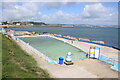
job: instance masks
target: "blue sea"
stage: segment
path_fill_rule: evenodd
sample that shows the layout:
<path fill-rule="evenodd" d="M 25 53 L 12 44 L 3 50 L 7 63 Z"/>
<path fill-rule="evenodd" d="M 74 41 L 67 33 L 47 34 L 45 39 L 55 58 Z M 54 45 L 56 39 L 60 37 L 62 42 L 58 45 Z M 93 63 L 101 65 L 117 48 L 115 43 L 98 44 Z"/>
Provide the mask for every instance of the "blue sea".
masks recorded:
<path fill-rule="evenodd" d="M 47 32 L 55 34 L 60 34 L 65 36 L 67 35 L 78 38 L 85 38 L 90 39 L 96 41 L 94 40 L 99 41 L 104 41 L 105 43 L 105 44 L 120 48 L 118 44 L 118 31 L 120 31 L 120 28 L 106 27 L 83 27 L 77 26 L 79 27 L 23 27 L 13 28 L 9 28 L 11 29 L 19 31 L 19 30 L 24 31 L 24 30 L 29 31 L 33 31 L 39 33 Z"/>

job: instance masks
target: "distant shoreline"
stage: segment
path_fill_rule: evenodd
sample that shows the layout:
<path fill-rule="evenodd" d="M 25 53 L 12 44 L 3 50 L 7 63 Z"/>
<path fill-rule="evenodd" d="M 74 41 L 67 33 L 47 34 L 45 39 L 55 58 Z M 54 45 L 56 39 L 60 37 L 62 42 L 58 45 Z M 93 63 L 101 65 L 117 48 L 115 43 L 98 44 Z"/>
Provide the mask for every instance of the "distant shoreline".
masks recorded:
<path fill-rule="evenodd" d="M 8 27 L 73 27 L 73 25 L 3 25 L 5 26 L 0 26 L 1 27 L 7 28 Z"/>
<path fill-rule="evenodd" d="M 44 25 L 4 25 L 0 26 L 0 28 L 5 27 L 3 28 L 12 27 L 80 27 L 78 26 L 83 27 L 104 27 L 115 28 L 119 28 L 118 25 L 91 25 L 85 24 L 87 25 L 83 24 L 78 24 L 80 25 L 74 24 L 69 24 L 71 25 L 67 24 L 48 24 Z"/>

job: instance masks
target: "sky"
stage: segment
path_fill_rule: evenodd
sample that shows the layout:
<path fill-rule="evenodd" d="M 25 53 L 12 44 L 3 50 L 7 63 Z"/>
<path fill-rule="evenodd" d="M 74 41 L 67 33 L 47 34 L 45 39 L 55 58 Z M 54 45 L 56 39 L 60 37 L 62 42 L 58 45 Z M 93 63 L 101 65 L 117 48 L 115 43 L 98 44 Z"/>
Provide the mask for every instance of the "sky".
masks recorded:
<path fill-rule="evenodd" d="M 0 20 L 9 21 L 11 20 L 16 21 L 29 21 L 44 22 L 48 24 L 86 24 L 103 25 L 117 25 L 118 23 L 118 2 L 114 2 L 110 1 L 112 2 L 103 2 L 98 1 L 94 2 L 31 2 L 26 1 L 20 2 L 16 1 L 12 2 L 10 1 L 6 1 L 0 2 L 0 6 L 3 6 L 1 7 L 0 8 L 0 15 L 3 17 L 0 17 Z"/>

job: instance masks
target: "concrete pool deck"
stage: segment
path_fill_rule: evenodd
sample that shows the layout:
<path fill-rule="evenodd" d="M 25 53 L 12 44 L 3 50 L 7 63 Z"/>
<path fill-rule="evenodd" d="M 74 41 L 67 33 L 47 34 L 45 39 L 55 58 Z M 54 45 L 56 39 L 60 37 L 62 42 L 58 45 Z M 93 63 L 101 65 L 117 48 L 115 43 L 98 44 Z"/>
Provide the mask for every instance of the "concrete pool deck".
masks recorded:
<path fill-rule="evenodd" d="M 100 47 L 100 51 L 101 55 L 106 56 L 106 57 L 114 59 L 116 61 L 118 61 L 118 53 L 120 53 L 120 51 L 116 50 L 118 49 L 109 48 L 111 47 L 102 46 L 90 43 L 83 42 L 73 41 L 73 43 L 72 44 L 76 46 L 77 46 L 83 50 L 87 52 L 89 52 L 89 48 L 92 46 L 96 47 Z M 49 36 L 55 38 L 59 40 L 65 41 L 71 44 L 71 40 L 67 40 L 65 39 L 52 36 Z"/>
<path fill-rule="evenodd" d="M 95 44 L 83 42 L 73 41 L 72 45 L 78 46 L 78 47 L 87 52 L 89 52 L 89 50 L 90 46 L 99 47 L 100 47 L 100 54 L 114 60 L 114 61 L 118 61 L 116 62 L 120 61 L 118 60 L 120 57 L 120 55 L 117 54 L 120 54 L 120 51 L 119 51 L 116 49 L 108 47 Z M 44 36 L 48 36 L 56 39 L 59 40 L 66 42 L 70 44 L 71 44 L 71 40 L 69 40 L 57 37 L 50 35 L 38 35 L 36 36 L 19 36 L 22 37 L 31 37 Z"/>
<path fill-rule="evenodd" d="M 112 66 L 108 64 L 98 60 L 92 59 L 88 59 L 76 61 L 75 60 L 74 65 L 68 66 L 64 65 L 52 64 L 49 63 L 45 60 L 44 60 L 42 56 L 38 56 L 38 54 L 35 54 L 35 52 L 31 50 L 27 46 L 23 44 L 18 41 L 14 40 L 14 41 L 18 43 L 17 44 L 21 46 L 22 49 L 26 51 L 29 55 L 32 55 L 35 59 L 37 61 L 38 65 L 39 66 L 47 70 L 51 75 L 52 76 L 55 78 L 118 78 L 118 72 L 111 69 L 110 66 Z M 97 45 L 83 42 L 78 42 L 74 41 L 73 44 L 77 45 L 83 49 L 87 51 L 89 51 L 89 47 L 92 46 L 99 46 L 101 49 L 102 56 L 103 55 L 109 56 L 107 55 L 110 54 L 109 57 L 112 58 L 119 59 L 117 58 L 118 56 L 118 51 L 114 49 L 110 48 Z M 57 39 L 69 42 L 71 41 L 65 39 L 59 38 L 53 36 L 47 35 L 39 35 L 42 36 L 48 36 L 53 37 Z M 26 37 L 28 36 L 24 36 L 22 37 Z M 104 55 L 103 53 L 104 51 Z"/>

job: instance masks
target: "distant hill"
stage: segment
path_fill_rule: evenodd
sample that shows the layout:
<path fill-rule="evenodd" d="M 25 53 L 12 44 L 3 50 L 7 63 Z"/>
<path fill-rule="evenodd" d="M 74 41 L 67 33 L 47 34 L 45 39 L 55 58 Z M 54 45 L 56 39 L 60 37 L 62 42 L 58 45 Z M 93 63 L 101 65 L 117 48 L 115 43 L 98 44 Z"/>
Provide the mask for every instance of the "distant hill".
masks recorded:
<path fill-rule="evenodd" d="M 6 25 L 46 25 L 46 23 L 42 22 L 26 22 L 14 21 L 3 21 L 5 22 L 1 22 L 4 23 Z"/>
<path fill-rule="evenodd" d="M 28 22 L 35 25 L 48 25 L 46 23 L 42 22 Z"/>

